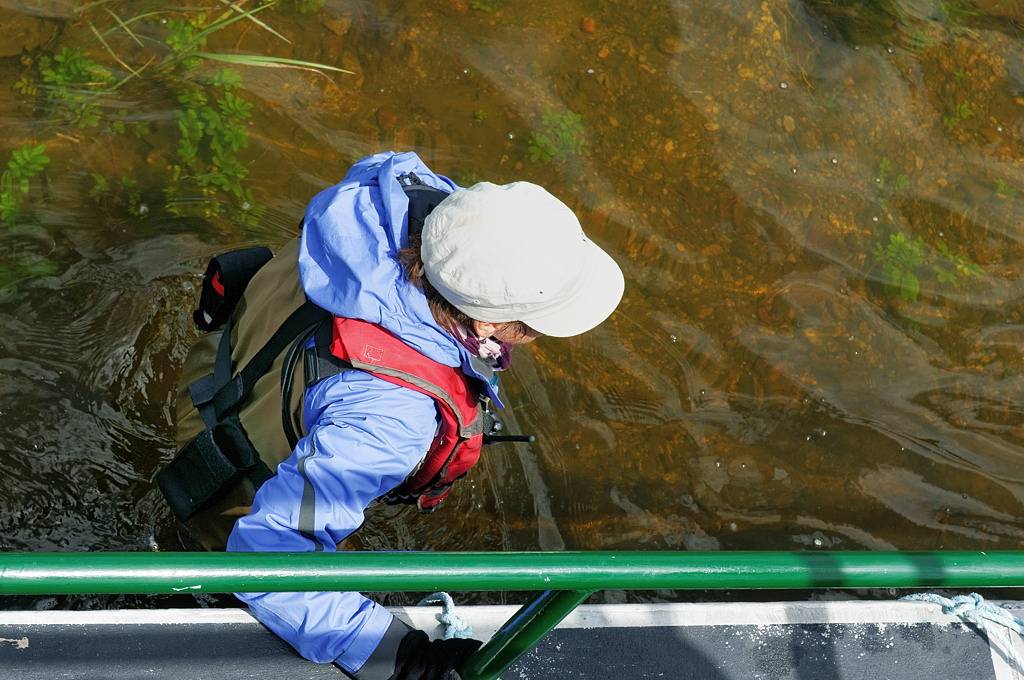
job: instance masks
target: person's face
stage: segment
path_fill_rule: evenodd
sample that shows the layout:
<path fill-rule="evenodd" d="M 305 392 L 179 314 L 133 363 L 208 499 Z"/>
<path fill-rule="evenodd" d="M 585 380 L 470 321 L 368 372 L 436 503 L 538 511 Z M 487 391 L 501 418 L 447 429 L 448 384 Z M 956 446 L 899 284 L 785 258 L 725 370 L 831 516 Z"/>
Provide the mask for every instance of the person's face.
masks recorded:
<path fill-rule="evenodd" d="M 483 322 L 474 320 L 473 329 L 477 336 L 483 338 L 492 337 L 501 342 L 514 345 L 525 344 L 532 342 L 543 335 L 528 327 L 525 334 L 519 332 L 519 324 L 509 322 L 497 323 Z"/>

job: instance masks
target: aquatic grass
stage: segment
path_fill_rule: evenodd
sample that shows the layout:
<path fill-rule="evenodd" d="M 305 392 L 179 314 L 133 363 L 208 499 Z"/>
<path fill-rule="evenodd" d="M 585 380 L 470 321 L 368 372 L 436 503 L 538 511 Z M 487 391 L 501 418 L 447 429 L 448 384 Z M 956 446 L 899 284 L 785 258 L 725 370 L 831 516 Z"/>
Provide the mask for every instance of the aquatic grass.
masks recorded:
<path fill-rule="evenodd" d="M 255 16 L 250 14 L 246 17 L 257 26 L 268 32 L 287 43 L 292 44 L 289 39 Z M 247 13 L 239 4 L 230 0 L 219 0 L 220 3 L 228 7 L 233 11 L 244 14 Z"/>
<path fill-rule="evenodd" d="M 959 25 L 964 21 L 980 14 L 977 10 L 969 8 L 968 3 L 961 0 L 943 0 L 940 4 L 941 17 L 944 22 L 955 25 Z"/>
<path fill-rule="evenodd" d="M 917 30 L 908 35 L 905 40 L 905 45 L 908 50 L 916 55 L 920 55 L 924 52 L 932 47 L 936 44 L 936 39 L 924 30 Z"/>
<path fill-rule="evenodd" d="M 164 64 L 169 65 L 182 60 L 190 59 L 199 48 L 205 45 L 207 38 L 214 33 L 242 20 L 249 18 L 256 13 L 273 7 L 277 2 L 271 1 L 238 14 L 229 11 L 211 23 L 207 24 L 205 14 L 194 15 L 185 20 L 176 21 L 174 30 L 165 41 L 172 50 L 172 54 L 165 58 Z"/>
<path fill-rule="evenodd" d="M 133 24 L 151 17 L 168 14 L 178 14 L 178 12 L 171 10 L 157 10 L 141 13 L 124 20 L 107 8 L 103 9 L 114 18 L 117 26 L 109 28 L 103 31 L 102 36 L 107 37 L 117 33 L 120 29 L 139 43 L 139 45 L 144 47 L 143 38 L 150 42 L 160 42 L 148 36 L 140 36 L 132 31 L 129 27 Z"/>
<path fill-rule="evenodd" d="M 282 68 L 294 68 L 319 72 L 325 70 L 339 73 L 354 74 L 352 71 L 320 63 L 301 60 L 263 55 L 196 52 L 195 56 L 200 58 L 234 64 L 257 67 Z"/>
<path fill-rule="evenodd" d="M 353 75 L 352 71 L 317 62 L 256 54 L 214 53 L 201 50 L 210 35 L 244 19 L 256 21 L 262 27 L 290 43 L 290 41 L 264 22 L 258 20 L 252 15 L 276 5 L 274 0 L 249 10 L 243 10 L 234 3 L 218 0 L 232 9 L 208 25 L 203 13 L 184 19 L 176 19 L 168 21 L 168 32 L 164 42 L 172 51 L 160 64 L 166 68 L 182 62 L 188 68 L 195 67 L 199 59 L 256 67 L 275 68 L 292 68 L 315 71 L 329 71 Z"/>
<path fill-rule="evenodd" d="M 5 169 L 0 178 L 0 221 L 10 226 L 20 214 L 21 210 L 22 199 L 30 191 L 30 181 L 44 170 L 51 160 L 45 155 L 46 145 L 42 144 L 35 145 L 26 144 L 13 151 Z"/>
<path fill-rule="evenodd" d="M 104 7 L 104 9 L 108 15 L 112 17 L 121 29 L 135 41 L 140 47 L 144 47 L 144 43 L 142 41 L 120 17 L 114 12 L 108 8 Z"/>
<path fill-rule="evenodd" d="M 138 77 L 139 73 L 119 57 L 96 28 L 94 24 L 90 21 L 87 21 L 88 26 L 104 48 L 117 63 L 132 74 L 133 77 Z"/>

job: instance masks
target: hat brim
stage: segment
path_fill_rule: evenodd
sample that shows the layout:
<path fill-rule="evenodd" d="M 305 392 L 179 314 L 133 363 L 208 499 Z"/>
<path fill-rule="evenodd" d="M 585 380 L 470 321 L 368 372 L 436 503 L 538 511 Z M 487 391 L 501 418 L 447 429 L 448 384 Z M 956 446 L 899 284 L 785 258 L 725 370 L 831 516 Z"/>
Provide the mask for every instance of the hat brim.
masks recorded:
<path fill-rule="evenodd" d="M 518 319 L 544 335 L 555 337 L 569 337 L 581 334 L 592 329 L 608 318 L 618 305 L 624 292 L 624 276 L 617 263 L 609 255 L 593 242 L 588 242 L 590 250 L 587 265 L 583 274 L 583 280 L 577 288 L 577 294 L 556 306 L 544 309 L 542 314 L 521 314 Z"/>

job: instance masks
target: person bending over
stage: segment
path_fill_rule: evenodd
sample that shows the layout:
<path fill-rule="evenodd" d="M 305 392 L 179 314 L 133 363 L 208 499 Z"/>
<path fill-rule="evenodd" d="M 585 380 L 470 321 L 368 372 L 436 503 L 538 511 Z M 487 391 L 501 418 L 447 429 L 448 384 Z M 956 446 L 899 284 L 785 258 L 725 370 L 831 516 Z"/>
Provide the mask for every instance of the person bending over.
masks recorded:
<path fill-rule="evenodd" d="M 299 235 L 273 256 L 263 247 L 233 251 L 213 259 L 207 269 L 195 323 L 207 332 L 189 352 L 177 401 L 178 455 L 158 474 L 158 482 L 193 546 L 234 551 L 333 551 L 362 524 L 366 508 L 376 502 L 416 504 L 423 511 L 435 510 L 479 457 L 481 445 L 494 431 L 489 405 L 501 406 L 497 375 L 510 364 L 513 347 L 544 335 L 567 338 L 599 325 L 618 305 L 624 288 L 622 272 L 612 258 L 586 237 L 573 211 L 541 187 L 524 181 L 501 185 L 483 182 L 464 189 L 428 169 L 414 153 L 385 153 L 358 161 L 343 180 L 311 199 Z M 481 643 L 471 640 L 432 641 L 361 594 L 344 592 L 238 593 L 258 619 L 311 661 L 335 663 L 358 680 L 458 678 L 458 667 Z"/>

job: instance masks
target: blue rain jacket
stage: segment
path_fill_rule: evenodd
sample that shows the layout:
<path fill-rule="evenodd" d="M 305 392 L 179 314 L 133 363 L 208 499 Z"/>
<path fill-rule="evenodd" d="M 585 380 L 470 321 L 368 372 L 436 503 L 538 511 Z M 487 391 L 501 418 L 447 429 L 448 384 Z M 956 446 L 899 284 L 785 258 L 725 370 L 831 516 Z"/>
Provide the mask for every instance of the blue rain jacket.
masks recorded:
<path fill-rule="evenodd" d="M 364 509 L 374 500 L 400 484 L 426 454 L 440 420 L 431 398 L 359 371 L 347 371 L 312 386 L 304 395 L 305 436 L 255 496 L 251 513 L 238 520 L 228 540 L 228 551 L 331 551 L 362 524 Z M 452 181 L 429 170 L 415 153 L 386 153 L 368 157 L 355 164 L 341 183 L 317 194 L 307 208 L 299 252 L 299 270 L 305 292 L 312 301 L 335 314 L 379 324 L 427 357 L 481 379 L 468 352 L 433 320 L 423 293 L 406 279 L 397 260 L 397 251 L 407 242 L 407 200 L 396 176 L 412 171 L 428 185 L 447 191 L 458 188 Z M 352 674 L 358 671 L 375 649 L 393 619 L 383 607 L 357 593 L 238 593 L 259 620 L 296 648 L 303 657 L 318 662 L 336 662 Z M 497 403 L 497 384 L 491 381 L 488 392 Z"/>

